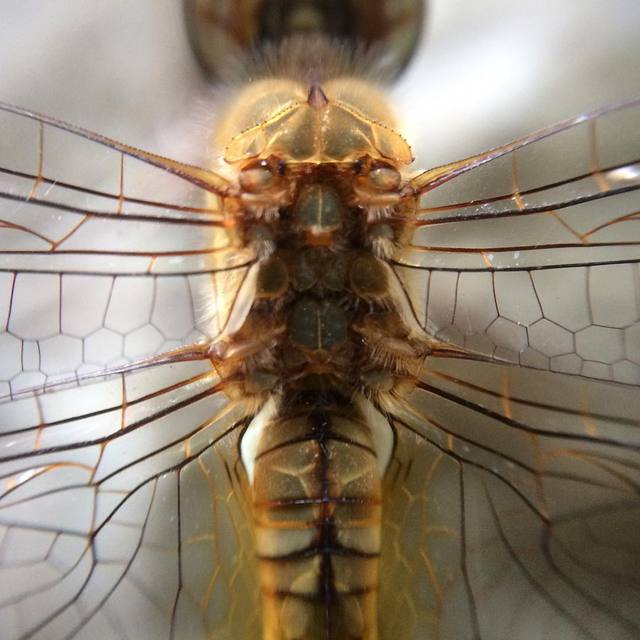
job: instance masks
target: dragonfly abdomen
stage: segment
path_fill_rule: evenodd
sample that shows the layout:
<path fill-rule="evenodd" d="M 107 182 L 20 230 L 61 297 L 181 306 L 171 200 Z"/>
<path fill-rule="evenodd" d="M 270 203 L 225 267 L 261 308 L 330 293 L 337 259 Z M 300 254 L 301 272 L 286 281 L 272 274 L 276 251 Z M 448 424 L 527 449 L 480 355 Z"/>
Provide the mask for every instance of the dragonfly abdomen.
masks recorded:
<path fill-rule="evenodd" d="M 372 640 L 377 637 L 377 596 L 381 522 L 381 475 L 370 429 L 348 404 L 342 410 L 320 406 L 309 409 L 288 409 L 265 426 L 256 452 L 253 487 L 253 511 L 263 604 L 265 640 L 331 640 L 335 639 Z"/>

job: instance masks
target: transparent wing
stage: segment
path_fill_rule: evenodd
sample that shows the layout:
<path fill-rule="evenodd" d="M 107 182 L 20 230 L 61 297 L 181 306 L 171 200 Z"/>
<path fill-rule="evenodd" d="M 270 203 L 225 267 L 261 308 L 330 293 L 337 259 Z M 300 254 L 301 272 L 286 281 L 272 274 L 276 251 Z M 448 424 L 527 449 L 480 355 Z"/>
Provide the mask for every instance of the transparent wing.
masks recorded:
<path fill-rule="evenodd" d="M 0 354 L 0 572 L 0 625 L 6 638 L 258 638 L 260 614 L 254 575 L 251 533 L 244 500 L 246 481 L 237 448 L 244 423 L 242 410 L 230 403 L 206 353 L 206 345 L 225 328 L 232 304 L 254 258 L 236 249 L 233 224 L 221 211 L 228 184 L 216 174 L 150 154 L 61 122 L 0 104 Z"/>
<path fill-rule="evenodd" d="M 639 278 L 640 238 L 637 219 L 640 151 L 638 102 L 591 114 L 526 137 L 492 151 L 418 175 L 411 184 L 421 198 L 413 244 L 396 257 L 395 270 L 411 300 L 416 319 L 427 332 L 464 347 L 469 356 L 427 358 L 416 389 L 408 398 L 390 400 L 385 407 L 396 431 L 396 451 L 386 479 L 383 568 L 382 638 L 484 638 L 493 640 L 638 638 L 639 630 L 640 506 Z"/>
<path fill-rule="evenodd" d="M 0 407 L 0 577 L 4 586 L 0 600 L 0 624 L 6 638 L 114 638 L 258 638 L 259 603 L 255 587 L 250 523 L 243 498 L 246 480 L 237 449 L 244 422 L 238 408 L 230 404 L 210 361 L 206 360 L 152 365 L 115 374 L 89 385 L 60 387 L 48 392 L 30 392 L 4 401 Z"/>
<path fill-rule="evenodd" d="M 576 118 L 477 156 L 420 174 L 410 183 L 421 197 L 412 244 L 397 254 L 394 268 L 410 298 L 418 322 L 431 334 L 487 356 L 532 367 L 635 384 L 640 383 L 640 220 L 638 212 L 640 205 L 640 104 L 636 102 Z"/>
<path fill-rule="evenodd" d="M 637 533 L 640 526 L 640 396 L 636 388 L 512 366 L 457 360 L 439 359 L 426 365 L 419 384 L 407 401 L 390 402 L 386 407 L 396 431 L 396 450 L 386 478 L 382 565 L 381 637 L 512 640 L 536 638 L 589 639 L 633 639 L 640 636 L 640 545 Z"/>
<path fill-rule="evenodd" d="M 150 154 L 63 123 L 0 104 L 0 351 L 0 395 L 129 362 L 216 335 L 224 328 L 233 295 L 245 277 L 254 256 L 235 249 L 232 222 L 224 218 L 220 205 L 227 182 L 213 173 Z"/>

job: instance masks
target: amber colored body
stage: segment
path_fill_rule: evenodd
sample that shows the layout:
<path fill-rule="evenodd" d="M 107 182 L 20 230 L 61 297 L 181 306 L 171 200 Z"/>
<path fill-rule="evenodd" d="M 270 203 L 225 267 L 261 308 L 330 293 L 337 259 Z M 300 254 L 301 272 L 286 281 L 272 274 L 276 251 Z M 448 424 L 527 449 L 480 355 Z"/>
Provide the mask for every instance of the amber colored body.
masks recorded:
<path fill-rule="evenodd" d="M 254 444 L 242 453 L 251 478 L 251 497 L 263 606 L 263 635 L 266 640 L 372 640 L 378 637 L 377 598 L 381 544 L 382 479 L 394 437 L 388 424 L 371 425 L 367 419 L 367 397 L 389 393 L 406 382 L 426 351 L 426 345 L 413 339 L 398 307 L 385 256 L 408 232 L 406 211 L 400 214 L 400 166 L 411 160 L 410 148 L 392 128 L 391 115 L 378 92 L 361 81 L 339 81 L 307 86 L 288 80 L 267 80 L 245 89 L 221 131 L 227 137 L 226 160 L 240 165 L 239 192 L 234 204 L 239 222 L 238 241 L 262 257 L 254 268 L 253 298 L 239 330 L 232 332 L 218 366 L 228 380 L 234 380 L 257 396 L 256 407 L 268 396 L 275 400 L 254 419 Z"/>
<path fill-rule="evenodd" d="M 185 164 L 18 107 L 0 103 L 5 157 L 1 248 L 4 324 L 1 334 L 4 395 L 0 400 L 0 574 L 2 639 L 349 640 L 497 639 L 636 640 L 640 637 L 638 558 L 640 451 L 638 224 L 640 100 L 579 116 L 468 158 L 406 176 L 411 155 L 380 92 L 331 57 L 331 44 L 296 40 L 297 73 L 253 80 L 239 90 L 226 116 L 216 125 L 224 163 L 210 168 Z M 83 158 L 115 180 L 110 190 L 72 177 Z M 150 353 L 143 359 L 111 366 L 116 354 Z M 161 181 L 142 188 L 147 169 Z M 34 365 L 47 381 L 33 386 Z M 185 344 L 166 352 L 168 338 Z"/>

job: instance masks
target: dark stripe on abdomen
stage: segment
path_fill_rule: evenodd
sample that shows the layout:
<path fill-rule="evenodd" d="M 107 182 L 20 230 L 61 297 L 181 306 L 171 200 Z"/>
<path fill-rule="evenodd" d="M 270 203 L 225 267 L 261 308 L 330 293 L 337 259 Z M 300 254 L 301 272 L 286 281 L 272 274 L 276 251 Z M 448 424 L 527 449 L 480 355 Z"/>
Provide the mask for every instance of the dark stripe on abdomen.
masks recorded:
<path fill-rule="evenodd" d="M 367 426 L 355 416 L 316 409 L 274 419 L 265 429 L 259 444 L 255 464 L 253 488 L 253 513 L 263 599 L 265 640 L 375 640 L 377 636 L 377 599 L 381 520 L 381 478 L 372 438 Z"/>

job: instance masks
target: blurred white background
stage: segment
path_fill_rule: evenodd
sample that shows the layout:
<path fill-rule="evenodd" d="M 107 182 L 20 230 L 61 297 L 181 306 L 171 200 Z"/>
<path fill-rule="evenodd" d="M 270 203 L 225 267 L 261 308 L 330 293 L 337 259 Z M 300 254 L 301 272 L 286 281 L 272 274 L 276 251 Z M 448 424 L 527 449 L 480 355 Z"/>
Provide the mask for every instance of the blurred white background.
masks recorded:
<path fill-rule="evenodd" d="M 417 157 L 423 166 L 449 161 L 507 141 L 541 127 L 598 107 L 640 96 L 640 3 L 636 0 L 482 0 L 431 0 L 425 38 L 419 55 L 395 93 L 410 126 Z"/>
<path fill-rule="evenodd" d="M 595 107 L 640 95 L 640 1 L 630 0 L 430 0 L 426 30 L 419 55 L 394 91 L 420 166 L 432 165 L 481 150 L 555 121 Z M 50 114 L 135 144 L 171 152 L 169 143 L 190 119 L 204 86 L 186 40 L 181 0 L 124 0 L 45 2 L 38 0 L 3 0 L 0 9 L 0 99 Z M 176 141 L 178 157 L 182 141 Z"/>

